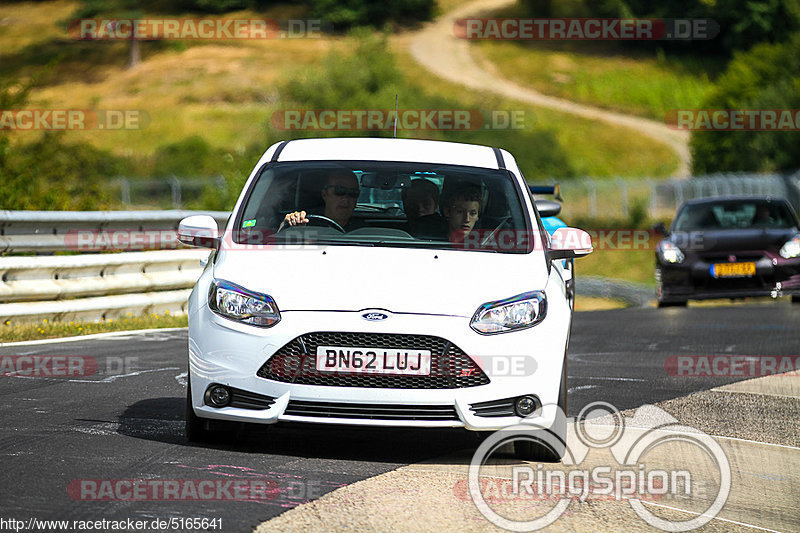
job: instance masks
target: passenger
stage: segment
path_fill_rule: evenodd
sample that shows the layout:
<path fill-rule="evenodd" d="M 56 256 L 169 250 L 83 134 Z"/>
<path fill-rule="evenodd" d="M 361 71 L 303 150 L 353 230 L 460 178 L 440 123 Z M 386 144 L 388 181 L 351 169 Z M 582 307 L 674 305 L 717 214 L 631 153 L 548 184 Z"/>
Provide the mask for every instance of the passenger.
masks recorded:
<path fill-rule="evenodd" d="M 439 201 L 439 190 L 435 183 L 427 179 L 417 179 L 411 181 L 410 185 L 402 190 L 402 200 L 407 219 L 407 232 L 419 238 L 435 238 L 442 237 L 446 231 L 446 223 L 442 215 L 438 213 Z"/>
<path fill-rule="evenodd" d="M 454 243 L 464 242 L 467 234 L 473 230 L 477 221 L 481 214 L 481 208 L 482 196 L 480 187 L 473 185 L 465 185 L 456 190 L 443 205 L 443 212 L 447 222 L 449 240 Z"/>
<path fill-rule="evenodd" d="M 752 226 L 761 227 L 768 227 L 774 225 L 775 219 L 773 218 L 771 210 L 769 206 L 765 204 L 758 204 L 756 210 L 754 218 L 752 222 Z"/>
<path fill-rule="evenodd" d="M 431 215 L 436 213 L 438 209 L 439 199 L 439 189 L 433 182 L 427 179 L 417 179 L 411 181 L 410 185 L 402 190 L 402 197 L 403 205 L 409 224 L 412 224 L 421 217 Z"/>
<path fill-rule="evenodd" d="M 325 185 L 320 192 L 325 205 L 322 215 L 334 221 L 346 231 L 361 227 L 361 223 L 352 219 L 352 215 L 356 205 L 360 192 L 358 180 L 352 172 L 339 172 L 330 175 Z M 310 223 L 305 210 L 288 213 L 277 231 L 281 231 L 286 226 L 304 225 Z"/>

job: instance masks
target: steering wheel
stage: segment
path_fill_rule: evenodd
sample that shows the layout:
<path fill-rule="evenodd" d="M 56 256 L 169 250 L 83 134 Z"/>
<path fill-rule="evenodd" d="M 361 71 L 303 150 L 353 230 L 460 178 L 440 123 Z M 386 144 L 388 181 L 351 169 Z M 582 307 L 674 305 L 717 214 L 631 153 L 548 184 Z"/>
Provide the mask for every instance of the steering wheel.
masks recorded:
<path fill-rule="evenodd" d="M 326 223 L 323 224 L 331 227 L 341 232 L 342 233 L 346 233 L 345 229 L 339 224 L 335 221 L 329 218 L 322 215 L 308 214 L 307 213 L 306 218 L 309 219 L 309 224 L 311 224 L 313 220 L 317 220 Z"/>
<path fill-rule="evenodd" d="M 481 242 L 481 246 L 485 246 L 502 228 L 512 217 L 510 215 L 503 217 L 496 227 L 492 230 L 483 238 Z"/>

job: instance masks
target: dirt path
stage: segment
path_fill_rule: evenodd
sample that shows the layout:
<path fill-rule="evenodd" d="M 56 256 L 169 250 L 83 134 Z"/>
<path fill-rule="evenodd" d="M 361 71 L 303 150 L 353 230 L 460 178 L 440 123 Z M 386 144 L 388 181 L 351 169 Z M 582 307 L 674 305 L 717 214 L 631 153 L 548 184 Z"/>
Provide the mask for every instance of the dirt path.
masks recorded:
<path fill-rule="evenodd" d="M 491 92 L 526 103 L 633 129 L 659 142 L 666 144 L 676 152 L 680 160 L 675 176 L 684 177 L 689 175 L 691 158 L 688 146 L 689 136 L 687 132 L 671 129 L 661 122 L 605 110 L 542 94 L 532 89 L 521 86 L 502 78 L 492 66 L 476 59 L 467 40 L 455 37 L 453 30 L 455 20 L 501 9 L 511 4 L 515 0 L 475 0 L 459 7 L 427 25 L 411 39 L 410 52 L 415 60 L 433 73 L 450 81 L 478 90 Z"/>

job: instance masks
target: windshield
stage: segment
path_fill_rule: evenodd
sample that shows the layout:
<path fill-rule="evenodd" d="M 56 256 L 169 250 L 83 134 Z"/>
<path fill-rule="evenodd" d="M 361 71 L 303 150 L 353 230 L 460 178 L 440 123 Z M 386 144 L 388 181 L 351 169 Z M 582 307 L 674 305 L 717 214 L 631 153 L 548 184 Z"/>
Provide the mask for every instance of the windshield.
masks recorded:
<path fill-rule="evenodd" d="M 267 164 L 250 188 L 242 207 L 237 214 L 234 241 L 238 243 L 321 244 L 482 250 L 506 253 L 528 253 L 532 248 L 530 222 L 515 180 L 508 171 L 450 165 L 392 162 L 312 161 Z"/>
<path fill-rule="evenodd" d="M 739 200 L 715 203 L 688 205 L 679 213 L 675 223 L 675 231 L 721 230 L 732 229 L 785 229 L 795 227 L 795 222 L 788 208 L 781 202 L 762 200 Z"/>

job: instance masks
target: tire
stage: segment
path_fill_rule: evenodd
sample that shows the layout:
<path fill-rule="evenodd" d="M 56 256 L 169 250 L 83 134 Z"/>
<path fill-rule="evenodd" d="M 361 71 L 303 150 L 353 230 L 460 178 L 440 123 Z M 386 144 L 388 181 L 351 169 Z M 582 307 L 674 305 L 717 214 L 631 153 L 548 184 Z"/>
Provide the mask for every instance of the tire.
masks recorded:
<path fill-rule="evenodd" d="M 687 300 L 682 300 L 680 301 L 658 301 L 657 306 L 659 308 L 674 307 L 687 307 Z"/>
<path fill-rule="evenodd" d="M 566 451 L 566 420 L 568 405 L 568 381 L 567 358 L 565 354 L 562 370 L 561 382 L 559 391 L 558 404 L 564 415 L 563 417 L 557 417 L 553 427 L 548 430 L 538 430 L 532 434 L 530 439 L 518 439 L 513 442 L 515 459 L 539 462 L 550 462 L 555 463 L 560 462 Z M 555 436 L 557 443 L 554 442 L 553 436 Z"/>
<path fill-rule="evenodd" d="M 187 395 L 185 421 L 185 435 L 190 442 L 203 443 L 227 442 L 238 436 L 238 432 L 240 424 L 233 422 L 222 421 L 200 418 L 195 414 L 192 403 L 191 390 L 191 381 L 187 379 Z"/>
<path fill-rule="evenodd" d="M 206 427 L 205 421 L 197 416 L 194 411 L 192 403 L 191 383 L 189 378 L 187 381 L 187 396 L 186 403 L 185 426 L 185 435 L 190 442 L 210 442 L 212 434 Z"/>
<path fill-rule="evenodd" d="M 575 274 L 574 259 L 569 259 L 569 267 L 571 271 L 571 278 L 566 284 L 566 294 L 568 302 L 570 308 L 574 313 L 575 295 L 576 294 L 575 287 Z"/>

